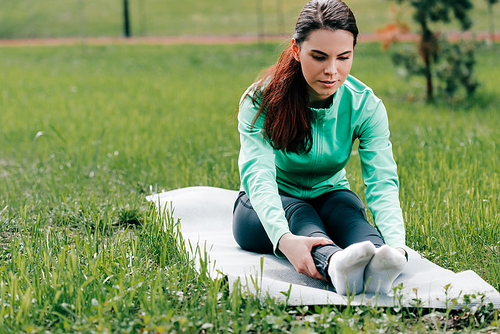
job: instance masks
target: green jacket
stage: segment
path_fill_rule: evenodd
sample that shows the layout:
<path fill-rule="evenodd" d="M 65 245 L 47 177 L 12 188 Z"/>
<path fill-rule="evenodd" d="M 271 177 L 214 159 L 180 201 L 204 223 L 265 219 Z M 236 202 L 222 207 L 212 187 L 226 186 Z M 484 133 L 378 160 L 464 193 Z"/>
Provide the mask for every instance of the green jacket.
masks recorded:
<path fill-rule="evenodd" d="M 319 109 L 310 108 L 313 114 L 312 127 L 313 142 L 311 151 L 306 154 L 285 153 L 280 150 L 274 150 L 268 141 L 264 139 L 263 125 L 265 116 L 261 115 L 252 128 L 252 124 L 258 109 L 252 102 L 253 86 L 246 91 L 240 102 L 238 118 L 241 146 L 239 158 L 241 189 L 246 192 L 274 247 L 276 255 L 281 255 L 277 248 L 281 236 L 289 231 L 278 189 L 295 197 L 304 199 L 313 198 L 336 189 L 350 189 L 344 168 L 350 157 L 355 139 L 359 139 L 359 153 L 368 206 L 374 216 L 374 220 L 386 243 L 394 247 L 405 247 L 405 229 L 398 196 L 398 180 L 396 163 L 393 158 L 389 134 L 387 114 L 382 101 L 375 96 L 372 90 L 354 77 L 349 76 L 342 86 L 338 89 L 329 108 Z"/>

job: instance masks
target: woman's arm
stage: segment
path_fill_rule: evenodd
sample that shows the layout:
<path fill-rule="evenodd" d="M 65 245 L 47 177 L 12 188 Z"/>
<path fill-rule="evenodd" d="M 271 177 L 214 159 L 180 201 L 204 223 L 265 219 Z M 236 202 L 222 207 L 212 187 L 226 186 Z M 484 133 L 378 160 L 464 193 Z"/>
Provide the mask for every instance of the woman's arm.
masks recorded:
<path fill-rule="evenodd" d="M 238 161 L 242 188 L 247 194 L 251 202 L 253 207 L 262 223 L 264 228 L 272 243 L 276 255 L 283 256 L 278 250 L 278 241 L 285 233 L 289 233 L 288 223 L 285 217 L 276 181 L 276 172 L 274 151 L 271 145 L 264 139 L 263 128 L 263 115 L 253 124 L 254 119 L 257 112 L 257 108 L 252 102 L 251 95 L 244 94 L 244 98 L 240 103 L 238 118 L 238 129 L 240 133 L 240 139 L 241 147 Z"/>
<path fill-rule="evenodd" d="M 359 133 L 359 152 L 364 183 L 366 186 L 366 195 L 368 206 L 374 217 L 375 223 L 382 235 L 386 244 L 396 248 L 405 248 L 405 231 L 403 218 L 399 200 L 399 183 L 397 173 L 397 167 L 393 157 L 392 146 L 389 140 L 390 135 L 386 110 L 382 102 L 373 95 L 365 105 L 363 111 L 366 115 L 366 119 L 363 123 Z"/>
<path fill-rule="evenodd" d="M 239 159 L 240 176 L 243 189 L 247 194 L 273 245 L 274 252 L 278 256 L 285 256 L 298 272 L 313 278 L 325 280 L 323 276 L 318 272 L 311 255 L 312 248 L 319 245 L 333 243 L 325 238 L 317 238 L 298 236 L 292 234 L 289 229 L 278 190 L 276 179 L 276 172 L 274 151 L 271 145 L 264 139 L 263 130 L 263 116 L 252 126 L 258 108 L 253 105 L 250 96 L 245 93 L 245 97 L 240 103 L 240 110 L 238 116 L 238 129 L 240 133 L 241 145 Z"/>

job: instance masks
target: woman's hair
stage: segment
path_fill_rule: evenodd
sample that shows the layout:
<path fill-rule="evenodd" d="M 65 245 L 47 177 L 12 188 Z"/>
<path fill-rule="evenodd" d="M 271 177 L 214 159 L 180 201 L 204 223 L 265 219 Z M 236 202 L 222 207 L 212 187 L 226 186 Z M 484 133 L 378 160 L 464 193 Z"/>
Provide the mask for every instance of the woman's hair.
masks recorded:
<path fill-rule="evenodd" d="M 306 82 L 299 63 L 294 57 L 291 43 L 283 52 L 278 61 L 266 71 L 262 78 L 258 81 L 252 101 L 259 109 L 254 121 L 254 125 L 261 113 L 265 113 L 264 130 L 265 136 L 270 142 L 274 149 L 282 150 L 291 153 L 307 153 L 312 149 L 311 118 L 311 112 L 308 106 L 309 100 Z M 312 32 L 319 29 L 338 30 L 345 30 L 351 32 L 354 37 L 354 45 L 356 44 L 358 31 L 354 15 L 347 5 L 342 0 L 313 0 L 306 4 L 298 18 L 295 28 L 294 38 L 298 47 L 307 39 Z"/>

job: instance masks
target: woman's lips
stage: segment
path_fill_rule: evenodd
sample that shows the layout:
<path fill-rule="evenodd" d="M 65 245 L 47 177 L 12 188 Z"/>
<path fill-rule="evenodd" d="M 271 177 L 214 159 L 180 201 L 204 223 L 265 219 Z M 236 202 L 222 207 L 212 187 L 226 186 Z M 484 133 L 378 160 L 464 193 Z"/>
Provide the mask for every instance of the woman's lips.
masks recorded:
<path fill-rule="evenodd" d="M 335 85 L 337 81 L 320 81 L 321 84 L 325 87 L 330 88 L 334 86 L 335 86 Z"/>

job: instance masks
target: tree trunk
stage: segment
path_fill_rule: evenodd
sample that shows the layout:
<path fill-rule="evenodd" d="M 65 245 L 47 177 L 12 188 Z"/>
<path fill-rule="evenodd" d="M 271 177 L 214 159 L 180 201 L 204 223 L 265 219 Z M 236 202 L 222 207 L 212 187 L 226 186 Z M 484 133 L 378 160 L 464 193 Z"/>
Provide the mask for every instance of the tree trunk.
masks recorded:
<path fill-rule="evenodd" d="M 433 94 L 432 71 L 432 58 L 435 53 L 436 44 L 434 36 L 432 32 L 428 28 L 425 19 L 420 22 L 422 29 L 422 38 L 420 48 L 420 52 L 425 65 L 425 75 L 427 83 L 427 101 L 433 101 Z"/>
<path fill-rule="evenodd" d="M 433 99 L 433 86 L 432 82 L 431 65 L 430 55 L 426 54 L 425 56 L 424 54 L 425 71 L 425 75 L 427 83 L 427 90 L 426 94 L 427 98 L 427 101 L 432 101 Z"/>

